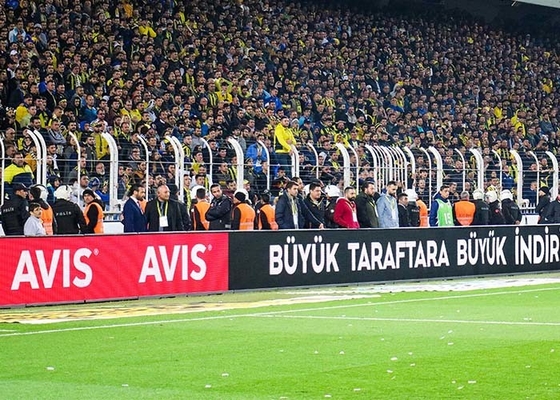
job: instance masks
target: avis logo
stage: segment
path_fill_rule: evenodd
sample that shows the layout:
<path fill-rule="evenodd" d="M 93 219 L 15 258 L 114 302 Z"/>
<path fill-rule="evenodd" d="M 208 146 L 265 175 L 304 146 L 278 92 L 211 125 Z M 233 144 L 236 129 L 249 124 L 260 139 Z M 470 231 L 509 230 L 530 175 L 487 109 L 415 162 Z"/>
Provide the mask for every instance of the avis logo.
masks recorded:
<path fill-rule="evenodd" d="M 36 250 L 33 252 L 29 250 L 25 250 L 21 253 L 11 287 L 11 290 L 18 290 L 22 284 L 29 284 L 32 289 L 38 289 L 43 288 L 48 289 L 52 288 L 56 277 L 62 274 L 62 287 L 67 288 L 74 286 L 81 288 L 87 287 L 91 283 L 93 275 L 91 266 L 83 260 L 90 258 L 92 254 L 97 255 L 97 250 L 93 251 L 87 248 L 80 248 L 73 253 L 68 249 L 54 249 L 49 260 L 43 250 Z"/>
<path fill-rule="evenodd" d="M 205 277 L 207 270 L 207 264 L 201 257 L 207 250 L 211 250 L 211 246 L 206 246 L 202 244 L 197 244 L 190 247 L 187 245 L 176 245 L 172 247 L 171 254 L 168 254 L 167 246 L 148 246 L 144 258 L 141 273 L 139 279 L 139 283 L 145 283 L 148 277 L 152 277 L 157 282 L 165 281 L 170 282 L 174 280 L 177 269 L 181 271 L 181 280 L 188 280 L 190 278 L 194 280 L 201 280 Z M 194 267 L 191 267 L 191 262 Z"/>

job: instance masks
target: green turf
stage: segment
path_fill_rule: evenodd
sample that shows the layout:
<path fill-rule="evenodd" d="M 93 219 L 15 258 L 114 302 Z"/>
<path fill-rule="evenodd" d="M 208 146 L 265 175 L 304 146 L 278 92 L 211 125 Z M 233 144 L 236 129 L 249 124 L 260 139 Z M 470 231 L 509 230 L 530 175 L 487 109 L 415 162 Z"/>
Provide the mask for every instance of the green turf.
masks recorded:
<path fill-rule="evenodd" d="M 468 292 L 424 292 L 384 294 L 367 299 L 182 314 L 57 323 L 41 325 L 0 324 L 0 335 L 0 399 L 406 399 L 560 399 L 560 287 L 555 284 Z M 258 295 L 249 294 L 221 297 L 222 301 L 254 301 Z M 0 314 L 40 312 L 50 309 L 36 308 L 29 310 L 2 310 Z M 193 299 L 168 299 L 149 303 L 179 304 Z M 263 294 L 260 298 L 289 297 L 283 292 Z M 69 308 L 105 307 L 105 305 L 83 306 Z M 130 306 L 133 302 L 116 306 Z"/>

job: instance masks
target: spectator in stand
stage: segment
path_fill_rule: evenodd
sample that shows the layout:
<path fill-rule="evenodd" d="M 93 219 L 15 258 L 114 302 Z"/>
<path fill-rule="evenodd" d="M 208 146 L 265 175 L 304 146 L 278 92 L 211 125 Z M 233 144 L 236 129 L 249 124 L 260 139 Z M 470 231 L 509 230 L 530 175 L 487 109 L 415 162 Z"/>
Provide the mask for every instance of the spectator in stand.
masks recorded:
<path fill-rule="evenodd" d="M 291 146 L 296 144 L 296 142 L 292 131 L 290 127 L 290 121 L 289 117 L 283 117 L 277 125 L 276 124 L 274 135 L 274 147 L 276 156 L 278 160 L 279 165 L 283 166 L 287 168 L 292 165 L 291 156 L 293 152 Z"/>
<path fill-rule="evenodd" d="M 63 7 L 49 2 L 47 6 L 20 1 L 13 10 L 7 7 L 0 8 L 5 27 L 4 44 L 7 50 L 0 55 L 6 71 L 0 70 L 0 103 L 19 107 L 18 117 L 13 109 L 0 116 L 0 129 L 16 127 L 20 135 L 22 118 L 38 118 L 43 130 L 55 116 L 81 140 L 81 134 L 90 134 L 89 122 L 100 121 L 119 143 L 119 159 L 124 160 L 135 136 L 155 137 L 156 152 L 165 154 L 169 146 L 160 147 L 165 132 L 172 132 L 182 143 L 184 135 L 192 135 L 192 147 L 203 144 L 202 138 L 221 141 L 239 129 L 248 146 L 255 134 L 261 134 L 269 145 L 280 120 L 295 120 L 294 143 L 307 137 L 317 146 L 326 141 L 355 145 L 406 145 L 414 149 L 433 145 L 444 158 L 459 151 L 466 157 L 468 148 L 492 149 L 511 165 L 509 150 L 514 149 L 522 155 L 559 148 L 556 76 L 560 71 L 554 46 L 556 33 L 553 15 L 539 20 L 536 28 L 529 17 L 518 22 L 515 30 L 499 21 L 487 25 L 464 13 L 458 14 L 442 7 L 417 10 L 413 1 L 389 13 L 301 3 L 244 1 L 242 5 L 198 0 L 180 9 L 168 2 L 148 2 L 126 3 L 126 13 L 120 3 L 101 0 Z M 427 203 L 433 194 L 424 177 L 417 181 L 419 197 Z M 324 180 L 335 178 L 337 166 L 325 164 L 322 174 Z M 350 50 L 359 47 L 373 49 L 370 55 Z M 277 165 L 277 155 L 270 153 L 270 165 Z M 24 139 L 19 150 L 32 151 Z M 229 28 L 211 21 L 232 21 Z M 228 43 L 243 43 L 242 48 L 231 49 Z M 248 11 L 257 22 L 247 24 Z M 518 30 L 530 32 L 532 36 L 518 35 Z M 283 165 L 290 158 L 280 152 Z M 306 27 L 292 32 L 293 25 Z M 367 163 L 367 156 L 356 163 Z"/>
<path fill-rule="evenodd" d="M 298 182 L 290 181 L 286 184 L 284 192 L 278 199 L 275 209 L 275 218 L 279 229 L 303 229 L 305 222 L 302 210 L 300 208 L 300 203 L 298 200 Z"/>
<path fill-rule="evenodd" d="M 6 186 L 6 193 L 10 194 L 13 191 L 13 185 L 20 183 L 27 187 L 31 186 L 33 184 L 34 176 L 30 166 L 25 163 L 24 156 L 22 152 L 18 151 L 14 153 L 11 164 L 3 171 L 2 177 L 4 182 L 12 186 Z"/>
<path fill-rule="evenodd" d="M 453 209 L 453 214 L 454 224 L 457 226 L 468 226 L 472 224 L 474 219 L 476 209 L 476 205 L 470 201 L 470 197 L 469 192 L 463 191 L 461 194 L 461 200 L 457 202 L 452 205 Z"/>
<path fill-rule="evenodd" d="M 220 184 L 214 184 L 210 187 L 210 191 L 213 197 L 210 206 L 206 212 L 205 218 L 209 223 L 209 230 L 229 230 L 231 227 L 231 211 L 233 204 L 231 199 L 223 193 Z"/>
<path fill-rule="evenodd" d="M 170 199 L 170 188 L 166 185 L 162 185 L 157 188 L 156 193 L 157 197 L 147 203 L 145 213 L 147 224 L 146 230 L 150 232 L 158 232 L 181 231 L 185 230 L 183 224 L 183 220 L 179 203 L 176 201 Z"/>
<path fill-rule="evenodd" d="M 334 220 L 340 227 L 348 229 L 358 229 L 360 228 L 357 216 L 357 213 L 355 201 L 356 197 L 356 193 L 354 188 L 349 186 L 344 189 L 344 197 L 339 198 L 336 204 L 334 212 Z"/>
<path fill-rule="evenodd" d="M 379 222 L 377 214 L 376 201 L 375 196 L 380 197 L 376 192 L 374 182 L 368 181 L 366 180 L 362 185 L 360 194 L 358 194 L 355 201 L 356 205 L 358 221 L 360 225 L 360 228 L 379 228 Z"/>
<path fill-rule="evenodd" d="M 429 217 L 429 223 L 431 227 L 440 227 L 453 226 L 453 214 L 452 205 L 449 199 L 449 186 L 445 184 L 440 187 L 439 191 L 434 198 L 431 204 L 430 212 Z"/>
<path fill-rule="evenodd" d="M 398 212 L 396 195 L 397 189 L 397 181 L 389 181 L 386 186 L 385 191 L 376 202 L 379 219 L 379 224 L 380 228 L 395 228 L 399 226 Z"/>
<path fill-rule="evenodd" d="M 121 220 L 124 226 L 123 232 L 128 233 L 135 232 L 140 233 L 146 231 L 147 222 L 145 217 L 143 205 L 145 201 L 145 197 L 146 193 L 145 186 L 138 184 L 133 184 L 130 189 L 128 195 L 128 199 L 124 205 Z"/>

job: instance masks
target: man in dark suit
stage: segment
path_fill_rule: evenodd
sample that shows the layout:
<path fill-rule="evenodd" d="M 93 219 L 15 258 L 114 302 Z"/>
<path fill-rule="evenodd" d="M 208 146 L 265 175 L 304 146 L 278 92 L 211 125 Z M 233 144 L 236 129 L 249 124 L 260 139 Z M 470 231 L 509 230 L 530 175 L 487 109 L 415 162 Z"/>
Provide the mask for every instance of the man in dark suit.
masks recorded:
<path fill-rule="evenodd" d="M 145 187 L 139 184 L 133 184 L 129 192 L 129 198 L 124 205 L 122 215 L 122 222 L 124 226 L 124 232 L 146 232 L 147 221 L 141 204 L 145 199 Z"/>
<path fill-rule="evenodd" d="M 145 214 L 147 225 L 147 231 L 151 232 L 172 231 L 183 231 L 184 229 L 182 215 L 178 201 L 170 200 L 170 188 L 166 185 L 162 185 L 157 188 L 156 198 L 148 202 L 146 207 Z"/>

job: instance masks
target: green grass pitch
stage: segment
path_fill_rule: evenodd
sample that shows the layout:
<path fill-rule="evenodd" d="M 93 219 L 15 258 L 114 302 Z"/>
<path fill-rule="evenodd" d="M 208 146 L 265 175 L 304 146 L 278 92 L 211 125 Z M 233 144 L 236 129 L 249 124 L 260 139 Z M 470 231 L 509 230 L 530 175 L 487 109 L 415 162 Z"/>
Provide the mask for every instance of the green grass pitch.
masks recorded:
<path fill-rule="evenodd" d="M 543 284 L 458 291 L 379 291 L 366 286 L 246 293 L 87 305 L 0 310 L 0 321 L 21 321 L 0 323 L 0 399 L 7 399 L 418 399 L 560 399 L 560 274 L 541 275 Z M 77 313 L 86 319 L 35 324 L 25 323 L 32 319 L 56 318 L 63 320 Z M 147 309 L 151 315 L 141 315 Z"/>

